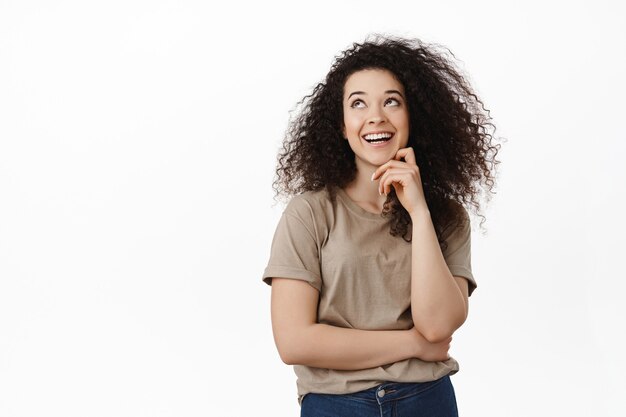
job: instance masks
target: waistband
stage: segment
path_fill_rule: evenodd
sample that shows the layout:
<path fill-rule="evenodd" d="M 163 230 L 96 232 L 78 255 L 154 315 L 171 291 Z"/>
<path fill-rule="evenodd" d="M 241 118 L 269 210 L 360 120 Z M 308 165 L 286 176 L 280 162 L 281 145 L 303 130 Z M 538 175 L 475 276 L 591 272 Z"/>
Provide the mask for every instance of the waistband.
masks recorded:
<path fill-rule="evenodd" d="M 449 375 L 446 375 L 433 381 L 411 383 L 391 382 L 387 382 L 365 390 L 353 393 L 343 394 L 345 396 L 357 400 L 367 402 L 372 402 L 381 405 L 386 402 L 398 400 L 418 394 L 444 382 L 449 381 Z"/>

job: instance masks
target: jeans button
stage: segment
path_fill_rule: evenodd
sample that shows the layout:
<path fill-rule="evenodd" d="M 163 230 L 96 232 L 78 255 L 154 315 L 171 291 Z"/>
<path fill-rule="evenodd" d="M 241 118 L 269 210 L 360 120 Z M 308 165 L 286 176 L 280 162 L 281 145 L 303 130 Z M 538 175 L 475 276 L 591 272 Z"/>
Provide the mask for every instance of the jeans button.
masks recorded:
<path fill-rule="evenodd" d="M 385 393 L 385 390 L 383 389 L 379 391 L 377 395 L 381 398 L 384 397 Z"/>

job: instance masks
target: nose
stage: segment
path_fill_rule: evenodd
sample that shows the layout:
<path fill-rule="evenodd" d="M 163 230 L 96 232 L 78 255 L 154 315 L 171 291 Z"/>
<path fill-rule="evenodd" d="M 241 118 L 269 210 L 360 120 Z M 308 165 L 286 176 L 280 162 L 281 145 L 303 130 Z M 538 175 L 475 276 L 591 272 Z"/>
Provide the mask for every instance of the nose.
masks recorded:
<path fill-rule="evenodd" d="M 368 124 L 377 124 L 385 121 L 386 119 L 384 113 L 377 107 L 373 106 L 370 112 L 368 120 Z"/>

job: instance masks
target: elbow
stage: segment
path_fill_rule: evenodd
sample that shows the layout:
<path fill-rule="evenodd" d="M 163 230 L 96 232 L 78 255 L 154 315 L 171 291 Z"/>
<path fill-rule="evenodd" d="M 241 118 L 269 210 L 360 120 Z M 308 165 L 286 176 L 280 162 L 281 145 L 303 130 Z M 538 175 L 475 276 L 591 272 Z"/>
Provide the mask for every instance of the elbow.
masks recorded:
<path fill-rule="evenodd" d="M 306 350 L 302 347 L 307 345 L 305 343 L 306 337 L 305 333 L 302 328 L 298 330 L 290 329 L 290 331 L 284 332 L 277 337 L 276 338 L 276 346 L 282 362 L 288 365 L 298 365 L 303 364 Z"/>
<path fill-rule="evenodd" d="M 418 322 L 414 321 L 414 326 L 424 338 L 427 341 L 431 343 L 437 343 L 447 339 L 447 338 L 451 336 L 453 332 L 449 331 L 442 326 L 429 326 L 419 325 Z"/>
<path fill-rule="evenodd" d="M 416 323 L 416 327 L 427 341 L 431 343 L 438 343 L 446 340 L 451 337 L 456 330 L 462 325 L 465 320 L 463 317 L 462 321 L 460 318 L 453 323 L 449 322 L 441 323 L 432 323 L 424 325 L 424 324 L 418 327 Z"/>
<path fill-rule="evenodd" d="M 274 334 L 274 340 L 277 351 L 282 362 L 288 365 L 290 364 L 291 356 L 290 350 L 287 347 L 282 338 L 278 337 L 278 335 Z"/>
<path fill-rule="evenodd" d="M 295 365 L 299 360 L 297 356 L 298 349 L 292 345 L 294 343 L 285 343 L 285 341 L 277 342 L 276 345 L 280 358 L 282 362 L 288 365 Z"/>
<path fill-rule="evenodd" d="M 279 349 L 279 355 L 283 363 L 284 363 L 287 365 L 293 365 L 296 363 L 295 362 L 292 358 L 291 353 L 288 353 L 284 350 Z"/>
<path fill-rule="evenodd" d="M 440 329 L 433 329 L 429 332 L 424 333 L 424 337 L 428 342 L 433 343 L 437 343 L 442 342 L 448 339 L 452 336 L 453 332 L 454 331 L 444 331 Z"/>

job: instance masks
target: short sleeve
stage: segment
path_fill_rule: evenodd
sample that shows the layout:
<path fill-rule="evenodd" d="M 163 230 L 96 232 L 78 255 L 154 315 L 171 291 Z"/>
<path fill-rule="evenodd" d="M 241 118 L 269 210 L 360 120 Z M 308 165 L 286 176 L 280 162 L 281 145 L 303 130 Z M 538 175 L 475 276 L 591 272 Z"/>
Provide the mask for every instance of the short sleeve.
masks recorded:
<path fill-rule="evenodd" d="M 463 217 L 461 223 L 448 226 L 442 233 L 443 238 L 447 243 L 447 248 L 442 253 L 452 275 L 455 276 L 462 276 L 468 280 L 468 295 L 471 295 L 473 291 L 477 288 L 477 284 L 473 275 L 471 265 L 471 226 L 469 217 L 466 210 L 462 209 Z"/>
<path fill-rule="evenodd" d="M 279 221 L 273 237 L 269 260 L 261 279 L 270 286 L 273 277 L 297 279 L 305 281 L 321 292 L 322 282 L 320 271 L 319 247 L 316 237 L 311 209 L 303 199 L 294 197 L 283 213 Z"/>

